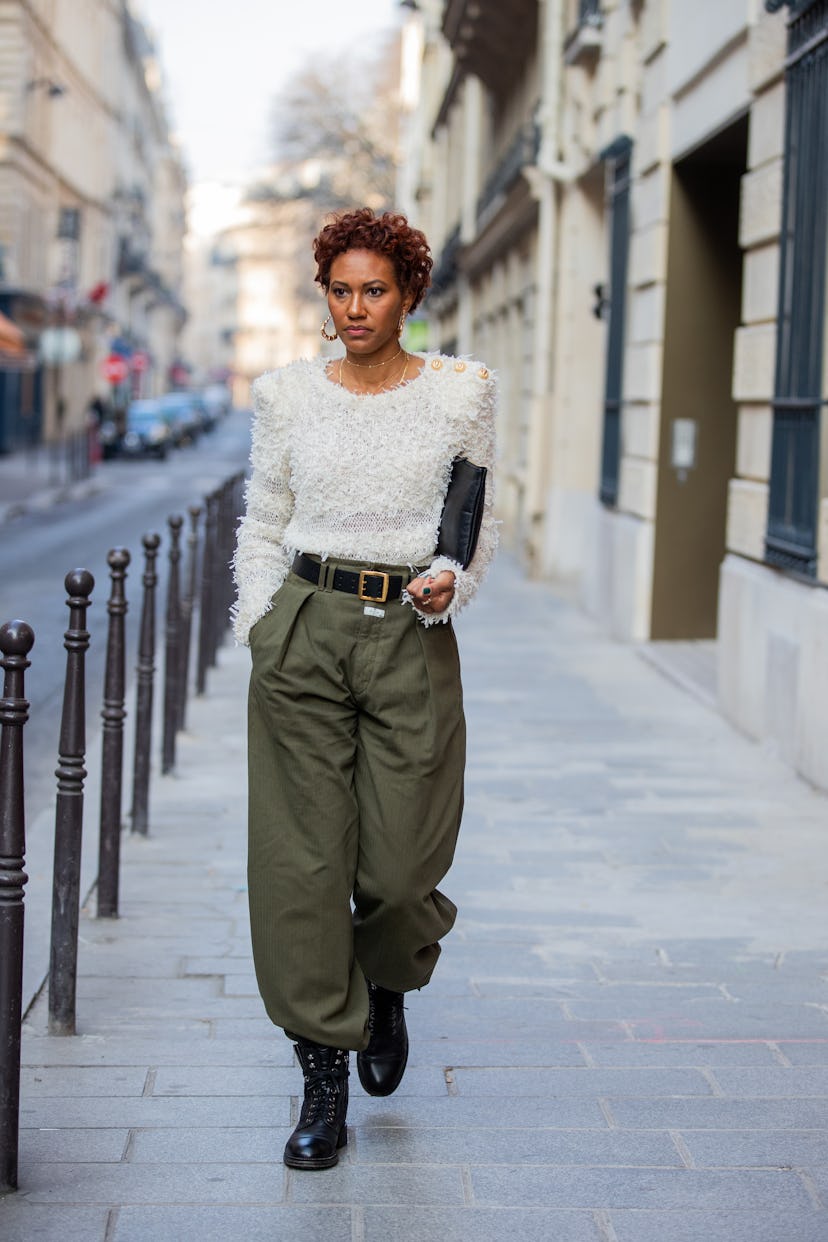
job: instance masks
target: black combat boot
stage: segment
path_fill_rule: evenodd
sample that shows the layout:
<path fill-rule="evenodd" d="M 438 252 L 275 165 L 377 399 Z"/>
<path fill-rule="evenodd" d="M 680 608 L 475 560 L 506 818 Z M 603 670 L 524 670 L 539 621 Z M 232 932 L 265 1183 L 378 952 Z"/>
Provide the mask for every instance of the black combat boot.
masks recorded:
<path fill-rule="evenodd" d="M 314 1170 L 331 1168 L 338 1162 L 338 1150 L 347 1145 L 348 1069 L 349 1051 L 323 1046 L 299 1037 L 295 1049 L 304 1073 L 304 1099 L 298 1124 L 287 1143 L 284 1152 L 284 1163 L 291 1168 Z"/>
<path fill-rule="evenodd" d="M 373 1096 L 386 1096 L 392 1094 L 400 1084 L 406 1067 L 409 1045 L 404 1013 L 403 994 L 388 990 L 368 980 L 367 984 L 369 995 L 369 1042 L 367 1048 L 357 1054 L 357 1065 L 360 1082 L 367 1093 Z"/>

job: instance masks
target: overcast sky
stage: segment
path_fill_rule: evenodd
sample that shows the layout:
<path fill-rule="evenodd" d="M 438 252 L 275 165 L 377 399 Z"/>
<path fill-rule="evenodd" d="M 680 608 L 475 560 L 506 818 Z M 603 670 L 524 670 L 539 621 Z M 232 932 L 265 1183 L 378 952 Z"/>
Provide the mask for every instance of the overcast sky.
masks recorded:
<path fill-rule="evenodd" d="M 341 54 L 343 63 L 367 50 L 400 24 L 399 0 L 361 0 L 356 4 L 337 0 L 201 0 L 132 0 L 134 9 L 156 34 L 166 79 L 172 126 L 179 138 L 192 181 L 245 182 L 267 160 L 272 98 L 293 72 L 306 66 L 316 50 L 327 60 L 333 54 Z"/>

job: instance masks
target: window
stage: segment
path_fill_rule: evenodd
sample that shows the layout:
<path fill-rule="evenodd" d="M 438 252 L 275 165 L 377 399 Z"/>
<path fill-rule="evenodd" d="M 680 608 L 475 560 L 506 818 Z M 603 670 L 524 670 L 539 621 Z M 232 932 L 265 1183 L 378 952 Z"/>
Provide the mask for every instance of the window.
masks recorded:
<path fill-rule="evenodd" d="M 794 0 L 791 6 L 786 77 L 786 118 L 784 186 L 777 330 L 777 346 L 769 507 L 765 552 L 767 563 L 812 577 L 816 576 L 819 491 L 819 444 L 822 398 L 828 211 L 828 0 Z"/>

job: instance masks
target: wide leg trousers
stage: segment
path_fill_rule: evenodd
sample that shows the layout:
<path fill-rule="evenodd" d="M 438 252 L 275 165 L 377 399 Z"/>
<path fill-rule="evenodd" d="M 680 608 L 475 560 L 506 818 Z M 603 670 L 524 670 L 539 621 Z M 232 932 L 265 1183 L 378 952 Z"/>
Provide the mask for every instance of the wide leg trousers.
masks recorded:
<path fill-rule="evenodd" d="M 420 988 L 429 981 L 440 951 L 438 941 L 453 925 L 457 909 L 436 887 L 451 866 L 462 813 L 466 738 L 457 647 L 451 623 L 423 627 L 412 608 L 397 600 L 383 605 L 309 583 L 291 573 L 251 632 L 252 668 L 249 698 L 249 895 L 254 961 L 260 990 L 270 1019 L 293 1037 L 302 1036 L 326 1045 L 360 1050 L 367 1045 L 367 978 L 396 992 Z"/>

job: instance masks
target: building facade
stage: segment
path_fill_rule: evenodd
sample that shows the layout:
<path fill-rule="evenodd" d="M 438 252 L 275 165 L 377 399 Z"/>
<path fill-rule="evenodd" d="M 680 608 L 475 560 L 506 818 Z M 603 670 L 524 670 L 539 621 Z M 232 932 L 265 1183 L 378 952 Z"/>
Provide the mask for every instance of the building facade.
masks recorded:
<path fill-rule="evenodd" d="M 507 8 L 490 0 L 418 0 L 421 45 L 420 98 L 408 142 L 410 209 L 434 242 L 437 260 L 430 312 L 433 345 L 480 356 L 501 373 L 500 505 L 505 535 L 530 572 L 568 580 L 612 634 L 630 641 L 716 639 L 718 702 L 727 716 L 753 737 L 771 740 L 802 775 L 828 788 L 828 457 L 826 447 L 826 243 L 828 187 L 828 3 L 824 0 L 695 0 L 517 0 Z"/>
<path fill-rule="evenodd" d="M 169 136 L 152 44 L 124 0 L 0 0 L 0 310 L 25 333 L 26 359 L 16 370 L 10 358 L 0 373 L 0 451 L 61 437 L 85 426 L 90 401 L 96 396 L 123 404 L 133 393 L 157 390 L 167 382 L 185 316 L 180 294 L 185 180 L 181 162 Z M 124 360 L 128 378 L 114 387 L 104 372 L 104 361 L 113 354 Z"/>

